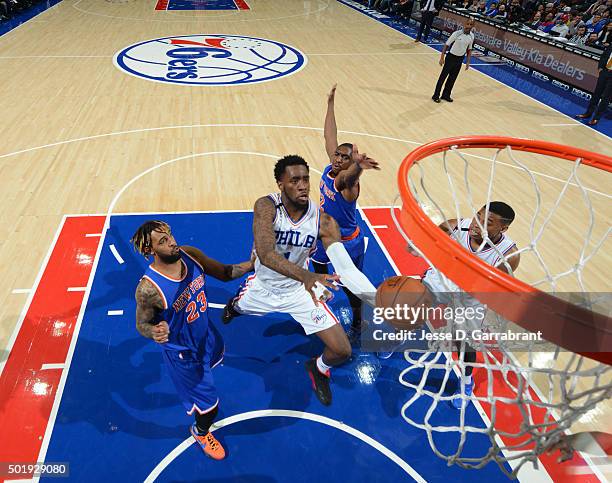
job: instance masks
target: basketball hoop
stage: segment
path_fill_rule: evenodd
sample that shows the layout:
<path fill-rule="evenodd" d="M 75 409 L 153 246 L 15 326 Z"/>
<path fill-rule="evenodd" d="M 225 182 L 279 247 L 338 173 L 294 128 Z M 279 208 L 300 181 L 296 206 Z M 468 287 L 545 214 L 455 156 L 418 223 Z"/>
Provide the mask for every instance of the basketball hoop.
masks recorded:
<path fill-rule="evenodd" d="M 434 425 L 431 420 L 435 407 L 442 402 L 451 399 L 443 390 L 433 391 L 426 389 L 425 380 L 432 370 L 444 370 L 443 387 L 453 371 L 464 374 L 464 361 L 443 356 L 440 345 L 430 343 L 428 351 L 409 351 L 405 355 L 410 367 L 401 373 L 400 382 L 416 392 L 403 408 L 402 415 L 407 422 L 426 431 L 433 451 L 450 464 L 454 463 L 466 468 L 479 468 L 491 460 L 496 461 L 505 472 L 514 477 L 526 461 L 538 462 L 538 457 L 553 446 L 579 417 L 602 401 L 612 397 L 612 322 L 608 308 L 601 313 L 595 310 L 590 300 L 564 300 L 557 287 L 573 276 L 580 292 L 586 293 L 585 271 L 601 254 L 612 230 L 608 222 L 602 236 L 594 236 L 595 214 L 590 195 L 593 190 L 585 186 L 581 178 L 583 171 L 593 168 L 612 174 L 612 158 L 576 148 L 542 141 L 492 136 L 464 136 L 431 142 L 417 148 L 403 160 L 398 176 L 402 205 L 399 221 L 393 208 L 393 219 L 404 238 L 446 279 L 450 292 L 455 289 L 470 295 L 489 308 L 498 324 L 504 327 L 514 324 L 531 333 L 541 332 L 544 339 L 554 346 L 545 364 L 538 363 L 538 344 L 525 345 L 526 361 L 520 363 L 505 344 L 472 346 L 483 354 L 484 361 L 471 364 L 478 371 L 485 371 L 490 385 L 497 377 L 513 392 L 500 397 L 491 393 L 484 397 L 461 394 L 462 399 L 492 405 L 491 424 L 482 429 L 464 424 L 464 406 L 457 426 Z M 521 256 L 532 255 L 535 260 L 534 266 L 544 274 L 541 280 L 527 283 L 488 264 L 464 248 L 437 225 L 445 220 L 474 217 L 478 210 L 499 196 L 495 178 L 500 166 L 515 169 L 534 190 L 533 211 L 529 229 L 529 242 L 517 251 Z M 587 211 L 584 237 L 575 264 L 554 274 L 542 255 L 542 240 L 561 206 L 567 203 L 566 196 L 569 189 L 577 189 Z M 531 159 L 519 161 L 516 152 L 527 158 L 534 154 L 572 161 L 571 173 L 558 181 L 563 185 L 546 211 L 542 207 L 542 191 Z M 466 457 L 462 453 L 468 433 L 479 433 L 489 435 L 492 448 L 482 457 Z M 495 416 L 500 405 L 517 407 L 522 421 L 519 427 L 501 430 Z M 444 454 L 437 448 L 432 434 L 449 431 L 461 433 L 456 453 Z M 423 420 L 418 422 L 408 411 L 421 396 L 431 397 L 432 403 Z M 433 176 L 429 165 L 438 154 L 442 156 L 440 176 Z M 474 167 L 478 175 L 489 171 L 488 180 L 479 179 L 480 188 L 473 187 Z M 536 380 L 547 387 L 540 392 L 546 397 L 538 397 L 531 388 Z M 494 246 L 478 220 L 483 236 L 482 246 Z M 492 156 L 473 154 L 475 150 L 495 150 Z M 500 253 L 503 266 L 512 274 L 507 258 Z M 410 380 L 417 371 L 422 371 L 419 381 Z M 511 162 L 499 161 L 506 153 Z M 504 463 L 509 463 L 513 471 L 507 472 Z M 540 289 L 547 284 L 551 293 Z"/>

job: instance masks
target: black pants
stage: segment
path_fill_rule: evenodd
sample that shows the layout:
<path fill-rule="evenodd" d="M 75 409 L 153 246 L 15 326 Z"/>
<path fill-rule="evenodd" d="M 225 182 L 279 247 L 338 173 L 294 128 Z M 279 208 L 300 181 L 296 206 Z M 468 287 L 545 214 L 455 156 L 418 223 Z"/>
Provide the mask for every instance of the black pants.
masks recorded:
<path fill-rule="evenodd" d="M 420 41 L 423 35 L 425 41 L 427 41 L 429 36 L 430 30 L 432 26 L 434 20 L 437 14 L 436 12 L 428 11 L 421 12 L 421 16 L 422 14 L 419 30 L 416 39 Z"/>
<path fill-rule="evenodd" d="M 603 113 L 605 112 L 612 97 L 612 71 L 604 68 L 600 73 L 596 87 L 588 107 L 586 114 L 590 116 L 594 113 L 593 119 L 599 120 Z"/>
<path fill-rule="evenodd" d="M 448 53 L 447 53 L 442 71 L 438 79 L 433 97 L 434 98 L 440 98 L 440 91 L 442 91 L 442 98 L 450 97 L 452 89 L 462 66 L 463 56 L 458 56 Z M 442 90 L 443 84 L 444 86 L 443 92 Z"/>

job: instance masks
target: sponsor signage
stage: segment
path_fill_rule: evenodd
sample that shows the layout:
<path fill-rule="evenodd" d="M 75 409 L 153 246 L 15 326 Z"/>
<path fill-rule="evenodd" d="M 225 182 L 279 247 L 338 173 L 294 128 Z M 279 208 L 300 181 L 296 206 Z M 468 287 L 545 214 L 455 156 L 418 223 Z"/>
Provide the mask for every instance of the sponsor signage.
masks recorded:
<path fill-rule="evenodd" d="M 475 43 L 488 50 L 490 56 L 503 59 L 507 64 L 516 66 L 521 65 L 518 69 L 524 72 L 528 69 L 534 71 L 532 75 L 539 79 L 547 81 L 554 77 L 563 85 L 572 85 L 583 91 L 593 91 L 597 82 L 598 73 L 597 60 L 533 39 L 480 22 L 475 18 L 474 34 Z M 467 17 L 442 9 L 437 19 L 436 26 L 446 32 L 452 32 L 462 27 Z"/>

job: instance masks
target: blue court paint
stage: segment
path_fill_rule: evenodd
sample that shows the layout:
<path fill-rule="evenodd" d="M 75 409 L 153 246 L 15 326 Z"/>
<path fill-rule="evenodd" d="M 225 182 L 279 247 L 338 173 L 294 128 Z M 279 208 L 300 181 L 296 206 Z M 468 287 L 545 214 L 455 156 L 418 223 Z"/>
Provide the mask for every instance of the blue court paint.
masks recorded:
<path fill-rule="evenodd" d="M 572 118 L 577 114 L 584 113 L 589 102 L 547 82 L 537 79 L 528 74 L 520 72 L 505 64 L 474 66 L 473 68 L 533 98 Z M 368 9 L 362 5 L 356 5 L 355 1 L 337 0 L 337 1 L 374 19 L 413 39 L 417 36 L 418 25 L 413 19 L 410 25 L 402 20 Z M 587 127 L 596 130 L 608 136 L 612 136 L 612 112 L 609 108 L 596 127 Z M 526 107 L 517 104 L 498 102 L 495 107 L 501 112 L 509 110 L 522 112 Z M 440 44 L 441 40 L 435 37 L 435 32 L 432 28 L 428 44 L 441 53 L 442 45 L 431 45 Z M 549 117 L 555 117 L 552 113 L 548 117 L 545 113 L 541 118 L 541 124 L 558 123 L 565 123 L 557 119 L 551 120 Z M 466 102 L 478 102 L 477 94 L 471 99 L 466 97 Z M 431 86 L 431 95 L 436 84 L 435 82 Z M 477 58 L 473 57 L 474 63 L 480 63 Z M 555 129 L 555 127 L 542 127 L 542 129 Z M 589 149 L 589 146 L 578 146 L 582 148 Z M 571 129 L 584 129 L 577 126 Z M 432 63 L 438 61 L 432 57 Z M 568 124 L 574 121 L 567 119 Z"/>
<path fill-rule="evenodd" d="M 46 0 L 45 2 L 41 2 L 26 10 L 16 14 L 10 19 L 6 21 L 0 22 L 0 35 L 3 35 L 12 30 L 50 8 L 59 3 L 62 0 Z"/>
<path fill-rule="evenodd" d="M 188 436 L 188 426 L 192 420 L 182 409 L 163 363 L 159 347 L 137 334 L 134 321 L 134 291 L 147 263 L 127 242 L 137 227 L 148 218 L 168 221 L 179 243 L 197 246 L 210 256 L 228 264 L 248 259 L 252 244 L 252 212 L 195 214 L 114 216 L 102 250 L 45 461 L 69 461 L 73 481 L 143 481 L 159 462 Z M 351 362 L 333 371 L 333 406 L 323 407 L 315 397 L 302 364 L 323 349 L 318 337 L 306 337 L 299 325 L 287 316 L 276 314 L 264 317 L 236 317 L 228 327 L 220 323 L 221 310 L 213 308 L 211 315 L 226 340 L 225 363 L 213 371 L 221 400 L 219 419 L 251 411 L 271 408 L 310 412 L 343 422 L 375 439 L 409 464 L 428 482 L 508 481 L 496 465 L 491 463 L 477 473 L 448 466 L 433 454 L 423 432 L 408 425 L 400 415 L 401 406 L 410 398 L 410 390 L 397 381 L 406 362 L 401 353 L 381 362 L 375 355 L 355 350 Z M 280 417 L 238 422 L 215 432 L 228 451 L 228 459 L 217 463 L 209 459 L 193 444 L 167 467 L 157 481 L 258 482 L 380 482 L 412 480 L 399 466 L 362 441 L 335 428 L 310 421 Z M 375 285 L 395 273 L 366 225 L 362 221 L 360 227 L 370 239 L 364 269 Z M 237 290 L 240 279 L 226 284 L 207 277 L 209 302 L 223 304 Z M 432 423 L 459 424 L 458 411 L 442 403 L 433 416 Z M 344 323 L 351 323 L 347 299 L 341 291 L 330 304 Z M 469 437 L 465 454 L 484 454 L 488 445 L 486 437 Z M 466 425 L 485 426 L 473 406 L 466 413 Z M 457 441 L 447 436 L 435 440 L 445 450 Z M 429 400 L 414 406 L 415 417 L 425 414 Z M 119 264 L 108 247 L 113 243 L 126 263 Z M 124 309 L 124 316 L 107 317 L 107 311 Z M 457 385 L 456 379 L 447 389 L 450 395 Z M 434 373 L 429 384 L 440 385 Z"/>
<path fill-rule="evenodd" d="M 238 8 L 233 0 L 169 0 L 167 10 L 237 10 Z"/>

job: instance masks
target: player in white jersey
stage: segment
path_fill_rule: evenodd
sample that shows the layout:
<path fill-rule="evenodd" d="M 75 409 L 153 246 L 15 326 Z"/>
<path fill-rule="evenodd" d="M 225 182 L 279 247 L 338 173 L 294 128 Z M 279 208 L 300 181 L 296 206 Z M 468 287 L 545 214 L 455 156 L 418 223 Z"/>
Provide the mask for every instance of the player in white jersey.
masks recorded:
<path fill-rule="evenodd" d="M 440 224 L 440 228 L 451 236 L 463 247 L 487 263 L 507 273 L 513 275 L 519 264 L 520 258 L 516 244 L 506 233 L 515 216 L 514 210 L 506 203 L 499 201 L 493 201 L 479 209 L 476 219 L 450 219 Z M 434 306 L 442 304 L 451 306 L 458 303 L 457 297 L 462 291 L 459 287 L 434 268 L 430 267 L 421 281 L 433 296 Z M 466 321 L 466 330 L 482 329 L 485 310 L 474 310 L 474 317 Z M 471 395 L 473 390 L 472 365 L 465 365 L 464 394 Z M 461 294 L 459 303 L 463 307 L 471 307 L 475 309 L 484 305 L 469 295 Z M 477 355 L 475 350 L 466 343 L 463 361 L 470 364 L 475 362 Z M 454 408 L 461 409 L 462 397 L 456 397 L 452 401 Z M 483 236 L 481 226 L 486 229 L 487 235 Z M 410 247 L 409 249 L 413 255 L 418 255 Z M 461 386 L 455 394 L 461 395 Z"/>
<path fill-rule="evenodd" d="M 256 257 L 255 274 L 248 277 L 236 296 L 229 301 L 224 310 L 223 321 L 227 323 L 240 314 L 263 315 L 273 312 L 289 313 L 302 326 L 306 334 L 316 334 L 326 346 L 322 355 L 307 362 L 306 368 L 317 396 L 324 405 L 331 405 L 331 390 L 329 385 L 330 369 L 345 362 L 351 356 L 351 346 L 340 323 L 325 301 L 329 294 L 325 287 L 338 290 L 334 283 L 340 279 L 354 294 L 371 303 L 376 290 L 363 274 L 355 267 L 341 241 L 340 230 L 335 220 L 319 210 L 318 205 L 309 199 L 310 182 L 308 165 L 304 159 L 294 154 L 280 159 L 275 166 L 274 173 L 280 192 L 262 197 L 255 202 L 253 227 Z M 308 259 L 315 248 L 317 239 L 321 239 L 338 275 L 319 274 L 308 271 Z"/>

